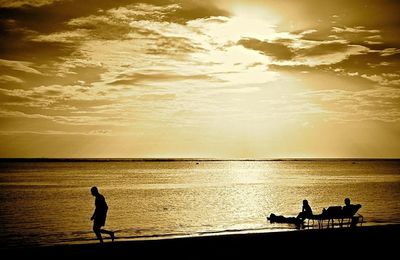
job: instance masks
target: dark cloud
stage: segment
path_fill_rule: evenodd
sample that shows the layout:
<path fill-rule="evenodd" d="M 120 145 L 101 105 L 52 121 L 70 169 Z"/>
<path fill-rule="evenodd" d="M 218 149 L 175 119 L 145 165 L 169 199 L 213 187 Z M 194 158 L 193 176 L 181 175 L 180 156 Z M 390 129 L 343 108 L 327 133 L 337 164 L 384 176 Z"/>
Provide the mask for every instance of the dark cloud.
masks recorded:
<path fill-rule="evenodd" d="M 351 56 L 347 59 L 335 64 L 335 67 L 341 68 L 352 71 L 357 71 L 360 73 L 368 73 L 366 74 L 375 73 L 383 73 L 400 72 L 400 53 L 393 53 L 395 54 L 385 56 L 384 54 L 382 57 L 382 52 L 387 49 L 388 45 L 382 45 L 380 49 L 373 49 L 369 52 L 362 55 L 357 55 Z"/>
<path fill-rule="evenodd" d="M 33 62 L 38 65 L 46 63 L 50 61 L 61 61 L 60 58 L 69 56 L 76 50 L 77 46 L 76 44 L 53 43 L 45 42 L 36 42 L 28 41 L 24 38 L 18 37 L 13 37 L 13 40 L 6 43 L 0 43 L 0 57 L 4 59 L 13 60 L 21 60 Z"/>
<path fill-rule="evenodd" d="M 211 76 L 201 74 L 197 75 L 181 75 L 173 73 L 162 73 L 159 72 L 155 73 L 139 73 L 125 74 L 119 75 L 115 81 L 109 83 L 109 85 L 129 85 L 144 84 L 154 82 L 169 82 L 173 81 L 194 80 L 214 80 Z"/>
<path fill-rule="evenodd" d="M 378 30 L 362 28 L 348 28 L 347 27 L 348 31 L 341 31 L 343 32 L 334 31 L 334 27 L 328 28 L 323 29 L 315 30 L 313 32 L 302 35 L 301 34 L 302 31 L 293 33 L 300 35 L 302 40 L 311 41 L 338 41 L 345 42 L 349 45 L 364 45 L 370 48 L 373 48 L 379 45 L 383 44 L 382 32 Z"/>
<path fill-rule="evenodd" d="M 17 85 L 4 82 L 0 82 L 0 87 L 6 89 L 20 88 L 23 89 L 29 89 L 37 87 L 44 85 L 71 85 L 78 84 L 87 86 L 95 82 L 101 81 L 100 75 L 106 71 L 103 67 L 99 66 L 84 66 L 86 67 L 76 66 L 75 68 L 71 68 L 68 74 L 64 76 L 55 76 L 57 69 L 50 73 L 53 69 L 51 68 L 47 68 L 47 73 L 42 75 L 36 74 L 15 70 L 11 68 L 5 68 L 0 66 L 1 72 L 12 76 L 17 77 L 24 81 L 24 82 Z"/>
<path fill-rule="evenodd" d="M 85 16 L 95 13 L 98 9 L 107 9 L 124 5 L 144 1 L 132 1 L 124 0 L 106 1 L 88 0 L 84 1 L 74 0 L 69 1 L 63 1 L 55 2 L 49 5 L 35 7 L 35 6 L 25 6 L 14 8 L 0 8 L 0 16 L 6 19 L 12 19 L 17 21 L 19 27 L 23 28 L 27 28 L 43 33 L 48 33 L 65 30 L 67 26 L 66 22 L 74 18 Z"/>
<path fill-rule="evenodd" d="M 221 9 L 215 6 L 213 2 L 206 1 L 190 0 L 185 0 L 181 1 L 176 1 L 183 7 L 177 11 L 172 17 L 170 17 L 171 21 L 183 24 L 190 20 L 209 17 L 214 16 L 230 16 L 229 12 Z"/>
<path fill-rule="evenodd" d="M 127 34 L 128 34 L 134 30 L 126 24 L 112 24 L 106 23 L 102 21 L 100 21 L 95 24 L 91 26 L 86 26 L 78 27 L 79 29 L 84 28 L 87 33 L 87 35 L 82 36 L 80 40 L 83 41 L 87 39 L 113 40 L 122 40 L 127 39 Z"/>
<path fill-rule="evenodd" d="M 57 60 L 61 57 L 69 56 L 72 52 L 76 50 L 77 44 L 75 43 L 67 43 L 69 44 L 53 42 L 37 42 L 29 40 L 39 34 L 35 31 L 22 27 L 21 28 L 16 20 L 8 19 L 4 20 L 0 20 L 0 34 L 2 38 L 0 42 L 0 58 L 11 60 L 21 60 L 33 62 L 37 64 L 47 63 L 50 60 Z"/>
<path fill-rule="evenodd" d="M 381 51 L 375 50 L 359 55 L 351 55 L 339 62 L 331 64 L 323 64 L 311 67 L 306 65 L 269 65 L 269 69 L 282 72 L 297 73 L 304 73 L 306 72 L 310 74 L 324 74 L 333 76 L 337 76 L 341 78 L 346 78 L 346 82 L 353 86 L 360 86 L 364 89 L 372 88 L 378 84 L 390 86 L 395 86 L 400 84 L 400 54 L 395 54 L 387 56 L 382 56 Z M 303 74 L 303 77 L 307 77 L 307 74 Z M 338 86 L 339 89 L 344 86 Z"/>
<path fill-rule="evenodd" d="M 321 70 L 321 68 L 319 66 L 311 67 L 307 65 L 283 65 L 272 64 L 268 65 L 268 67 L 269 69 L 277 71 L 292 72 L 308 72 L 317 70 Z"/>
<path fill-rule="evenodd" d="M 201 1 L 187 0 L 180 1 L 146 0 L 115 0 L 111 1 L 105 0 L 70 0 L 68 1 L 58 1 L 48 5 L 38 6 L 31 6 L 27 5 L 15 8 L 0 8 L 0 16 L 4 19 L 11 19 L 15 20 L 20 28 L 28 28 L 43 33 L 49 33 L 64 30 L 68 27 L 67 22 L 72 19 L 87 16 L 94 14 L 99 10 L 106 10 L 123 6 L 141 3 L 163 6 L 173 3 L 179 4 L 182 8 L 174 14 L 167 15 L 165 18 L 177 22 L 179 21 L 183 23 L 189 20 L 199 18 L 222 15 L 227 15 L 228 13 L 218 8 L 214 5 L 210 3 L 202 3 Z"/>
<path fill-rule="evenodd" d="M 190 53 L 197 51 L 201 51 L 203 49 L 196 45 L 188 39 L 183 37 L 167 37 L 162 35 L 158 35 L 160 36 L 153 38 L 152 44 L 147 46 L 146 51 L 147 54 L 156 55 L 169 55 L 173 56 Z"/>
<path fill-rule="evenodd" d="M 359 45 L 349 45 L 349 44 L 336 41 L 321 41 L 307 42 L 311 47 L 296 48 L 290 47 L 293 43 L 293 41 L 288 39 L 279 39 L 272 42 L 261 41 L 257 39 L 242 39 L 237 43 L 247 48 L 258 51 L 267 56 L 271 56 L 278 61 L 301 61 L 305 66 L 309 62 L 300 60 L 303 58 L 312 58 L 316 60 L 308 66 L 315 66 L 319 63 L 324 64 L 331 63 L 326 59 L 318 61 L 319 57 L 320 57 L 332 54 L 341 54 L 343 57 L 332 59 L 332 63 L 338 63 L 337 59 L 343 59 L 354 54 L 358 54 L 362 51 L 367 51 L 366 47 Z"/>
<path fill-rule="evenodd" d="M 0 34 L 3 38 L 0 42 L 0 58 L 8 60 L 29 61 L 37 65 L 47 64 L 51 69 L 47 71 L 54 74 L 55 65 L 71 57 L 78 58 L 81 54 L 79 50 L 80 45 L 89 39 L 112 40 L 119 40 L 130 39 L 127 34 L 134 32 L 145 37 L 151 36 L 150 39 L 154 39 L 154 44 L 149 46 L 147 53 L 156 55 L 163 54 L 178 54 L 199 50 L 199 46 L 194 46 L 188 39 L 175 37 L 165 37 L 156 32 L 142 28 L 133 28 L 129 24 L 133 17 L 123 21 L 106 11 L 115 8 L 130 9 L 147 8 L 161 11 L 162 15 L 156 16 L 160 11 L 155 12 L 152 16 L 146 13 L 137 19 L 154 19 L 163 21 L 184 23 L 191 19 L 228 14 L 210 3 L 206 4 L 196 1 L 164 1 L 158 0 L 130 1 L 126 0 L 106 1 L 90 0 L 84 1 L 72 0 L 70 1 L 57 1 L 50 4 L 38 6 L 25 5 L 17 7 L 0 7 Z M 170 4 L 177 4 L 181 7 L 172 10 L 167 8 Z M 139 7 L 134 4 L 149 4 Z M 75 36 L 67 36 L 70 32 Z M 168 9 L 162 12 L 163 7 Z M 17 77 L 19 75 L 9 75 Z"/>
<path fill-rule="evenodd" d="M 249 49 L 251 49 L 259 51 L 265 55 L 270 56 L 278 60 L 288 60 L 292 59 L 295 55 L 295 54 L 285 43 L 279 42 L 269 42 L 251 38 L 247 38 L 239 40 L 238 44 L 239 44 Z"/>
<path fill-rule="evenodd" d="M 349 48 L 350 47 L 346 44 L 336 42 L 326 43 L 323 42 L 315 46 L 308 48 L 299 49 L 296 51 L 298 55 L 305 57 L 319 56 L 324 55 L 341 52 L 346 52 Z"/>

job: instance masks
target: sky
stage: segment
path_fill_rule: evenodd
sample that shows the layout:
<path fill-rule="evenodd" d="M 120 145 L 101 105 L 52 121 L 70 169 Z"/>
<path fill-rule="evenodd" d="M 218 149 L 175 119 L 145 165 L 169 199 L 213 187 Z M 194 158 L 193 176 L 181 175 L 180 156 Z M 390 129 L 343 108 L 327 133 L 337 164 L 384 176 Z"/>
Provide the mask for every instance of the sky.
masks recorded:
<path fill-rule="evenodd" d="M 0 157 L 7 157 L 198 158 L 245 158 L 260 159 L 283 158 L 400 158 L 400 15 L 400 2 L 384 0 L 342 0 L 330 1 L 308 0 L 284 1 L 262 0 L 189 0 L 171 1 L 147 0 L 143 1 L 65 0 L 0 0 Z"/>

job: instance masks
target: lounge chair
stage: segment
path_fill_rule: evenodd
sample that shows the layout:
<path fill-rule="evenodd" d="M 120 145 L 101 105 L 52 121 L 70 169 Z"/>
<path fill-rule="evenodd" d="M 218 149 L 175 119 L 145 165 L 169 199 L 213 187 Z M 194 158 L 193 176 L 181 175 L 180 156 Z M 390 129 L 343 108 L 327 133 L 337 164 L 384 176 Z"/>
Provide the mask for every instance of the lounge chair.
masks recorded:
<path fill-rule="evenodd" d="M 309 226 L 310 221 L 314 221 L 317 220 L 318 222 L 319 228 L 323 228 L 324 221 L 326 220 L 328 221 L 327 226 L 329 229 L 329 226 L 334 227 L 335 221 L 336 219 L 340 227 L 342 227 L 345 225 L 355 227 L 359 222 L 361 226 L 363 222 L 363 216 L 356 212 L 361 208 L 361 204 L 353 205 L 343 207 L 339 206 L 331 206 L 323 210 L 322 214 L 307 217 Z"/>

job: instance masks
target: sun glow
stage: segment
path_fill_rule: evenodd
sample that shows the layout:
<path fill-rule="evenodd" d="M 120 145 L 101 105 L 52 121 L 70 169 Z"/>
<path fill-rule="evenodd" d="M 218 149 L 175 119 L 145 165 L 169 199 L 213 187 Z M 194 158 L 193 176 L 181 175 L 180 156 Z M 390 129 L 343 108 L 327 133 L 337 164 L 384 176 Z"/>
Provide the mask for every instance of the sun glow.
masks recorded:
<path fill-rule="evenodd" d="M 157 1 L 133 2 L 125 4 L 99 0 L 93 5 L 85 5 L 78 1 L 45 1 L 27 8 L 34 1 L 22 0 L 14 4 L 15 12 L 10 12 L 2 1 L 0 8 L 7 16 L 0 27 L 5 30 L 0 61 L 0 142 L 4 147 L 0 152 L 1 156 L 66 157 L 231 157 L 242 158 L 254 157 L 339 156 L 362 157 L 371 155 L 392 157 L 400 151 L 398 139 L 400 83 L 397 14 L 398 4 L 376 4 L 373 8 L 345 2 L 250 0 L 237 0 L 171 1 L 167 4 Z M 72 11 L 67 14 L 58 13 L 63 9 Z M 320 133 L 327 133 L 330 137 L 325 139 Z M 40 17 L 49 17 L 46 23 Z"/>

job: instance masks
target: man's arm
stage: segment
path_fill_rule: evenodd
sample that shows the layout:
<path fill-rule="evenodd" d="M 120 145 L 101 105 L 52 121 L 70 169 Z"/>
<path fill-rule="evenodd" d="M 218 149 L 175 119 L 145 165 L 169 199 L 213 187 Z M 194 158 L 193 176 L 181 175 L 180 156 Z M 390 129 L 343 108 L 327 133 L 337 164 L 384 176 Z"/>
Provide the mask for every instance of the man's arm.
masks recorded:
<path fill-rule="evenodd" d="M 95 210 L 90 220 L 94 220 L 94 219 L 96 215 L 96 210 Z"/>
<path fill-rule="evenodd" d="M 96 218 L 97 212 L 97 200 L 96 198 L 95 209 L 91 218 L 91 220 L 94 220 L 95 216 Z"/>

